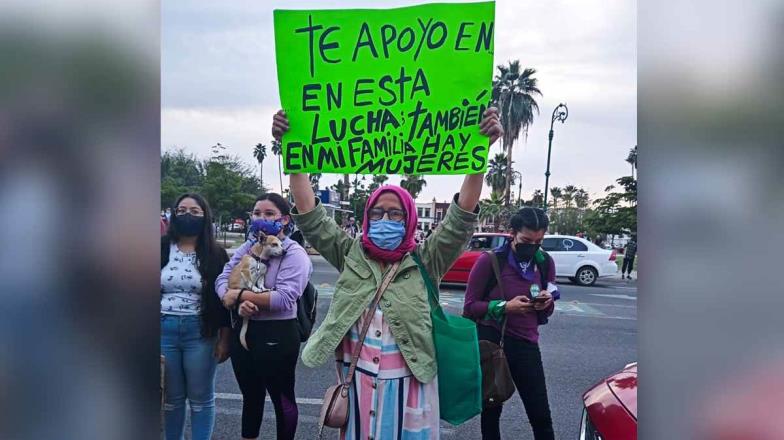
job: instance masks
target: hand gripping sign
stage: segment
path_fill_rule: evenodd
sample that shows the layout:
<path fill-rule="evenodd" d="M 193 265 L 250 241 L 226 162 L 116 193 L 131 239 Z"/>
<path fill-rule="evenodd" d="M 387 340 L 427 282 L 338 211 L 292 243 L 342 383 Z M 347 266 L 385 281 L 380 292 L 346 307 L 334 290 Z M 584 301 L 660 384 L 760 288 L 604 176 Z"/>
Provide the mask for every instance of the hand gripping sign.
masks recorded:
<path fill-rule="evenodd" d="M 434 4 L 392 9 L 338 10 L 274 10 L 277 69 L 280 99 L 292 127 L 282 138 L 285 173 L 313 172 L 351 174 L 470 174 L 484 172 L 487 166 L 488 138 L 479 133 L 479 123 L 491 100 L 495 2 Z"/>

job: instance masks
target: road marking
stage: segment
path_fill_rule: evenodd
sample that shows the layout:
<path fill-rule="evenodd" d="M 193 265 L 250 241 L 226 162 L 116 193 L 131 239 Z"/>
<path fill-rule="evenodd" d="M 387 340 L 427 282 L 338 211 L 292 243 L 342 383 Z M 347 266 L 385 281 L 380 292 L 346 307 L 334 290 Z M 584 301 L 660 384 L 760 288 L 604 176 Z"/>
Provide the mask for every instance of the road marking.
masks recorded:
<path fill-rule="evenodd" d="M 632 309 L 636 309 L 637 307 L 636 305 L 620 304 L 598 303 L 585 303 L 583 304 L 588 304 L 592 306 L 601 307 L 612 307 L 619 308 Z"/>
<path fill-rule="evenodd" d="M 231 393 L 215 393 L 215 397 L 219 399 L 230 400 L 235 400 L 242 401 L 243 397 L 241 394 Z M 311 398 L 296 398 L 296 402 L 299 404 L 312 405 L 323 405 L 323 399 Z M 271 402 L 271 401 L 268 395 L 264 401 Z"/>
<path fill-rule="evenodd" d="M 604 319 L 625 320 L 630 320 L 635 321 L 638 319 L 635 317 L 631 317 L 611 316 L 589 315 L 572 314 L 568 314 L 569 316 L 580 317 L 595 318 Z"/>
<path fill-rule="evenodd" d="M 636 301 L 638 297 L 634 296 L 625 295 L 607 294 L 599 294 L 591 293 L 593 294 L 588 294 L 590 295 L 609 298 L 620 299 L 631 300 Z"/>
<path fill-rule="evenodd" d="M 626 320 L 636 320 L 636 317 L 609 316 L 597 308 L 603 307 L 634 308 L 637 306 L 629 305 L 619 305 L 596 303 L 584 303 L 577 301 L 566 301 L 562 300 L 555 303 L 557 312 L 564 315 Z M 464 300 L 464 294 L 458 292 L 442 291 L 440 294 L 440 302 L 442 306 L 452 313 L 458 313 L 462 311 Z M 328 298 L 333 296 L 334 292 L 334 288 L 326 283 L 318 286 L 319 296 Z M 589 294 L 595 296 L 631 300 L 636 301 L 636 297 L 626 295 L 604 294 Z"/>
<path fill-rule="evenodd" d="M 571 315 L 605 316 L 602 312 L 596 309 L 589 305 L 575 301 L 567 302 L 560 301 L 556 301 L 555 306 L 556 311 Z"/>

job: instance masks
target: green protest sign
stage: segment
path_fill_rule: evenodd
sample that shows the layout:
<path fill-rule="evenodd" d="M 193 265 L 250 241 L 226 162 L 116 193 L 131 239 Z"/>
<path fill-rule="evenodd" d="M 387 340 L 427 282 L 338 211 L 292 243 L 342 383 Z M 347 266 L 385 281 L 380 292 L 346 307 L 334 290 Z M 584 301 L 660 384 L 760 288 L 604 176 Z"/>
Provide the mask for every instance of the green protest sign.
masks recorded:
<path fill-rule="evenodd" d="M 476 3 L 433 4 L 391 9 L 335 10 L 274 10 L 274 19 L 277 68 L 280 98 L 292 128 L 282 137 L 285 173 L 310 172 L 356 174 L 467 174 L 484 172 L 487 164 L 488 138 L 479 133 L 479 124 L 491 98 L 495 2 Z"/>

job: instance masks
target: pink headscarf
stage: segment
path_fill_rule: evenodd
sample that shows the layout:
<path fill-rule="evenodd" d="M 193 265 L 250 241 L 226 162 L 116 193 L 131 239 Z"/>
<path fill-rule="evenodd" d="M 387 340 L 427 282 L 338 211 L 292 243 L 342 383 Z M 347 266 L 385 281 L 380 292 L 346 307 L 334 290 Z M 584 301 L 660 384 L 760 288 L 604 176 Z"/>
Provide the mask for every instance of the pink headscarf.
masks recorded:
<path fill-rule="evenodd" d="M 373 259 L 389 263 L 401 260 L 405 254 L 414 250 L 416 246 L 414 236 L 417 226 L 418 219 L 414 200 L 408 191 L 401 187 L 393 185 L 384 185 L 374 191 L 368 199 L 366 204 L 361 241 L 368 255 Z M 367 234 L 369 229 L 369 221 L 367 213 L 376 203 L 380 195 L 385 192 L 392 192 L 400 199 L 403 209 L 406 213 L 406 222 L 405 235 L 400 245 L 395 250 L 384 250 L 372 243 Z"/>

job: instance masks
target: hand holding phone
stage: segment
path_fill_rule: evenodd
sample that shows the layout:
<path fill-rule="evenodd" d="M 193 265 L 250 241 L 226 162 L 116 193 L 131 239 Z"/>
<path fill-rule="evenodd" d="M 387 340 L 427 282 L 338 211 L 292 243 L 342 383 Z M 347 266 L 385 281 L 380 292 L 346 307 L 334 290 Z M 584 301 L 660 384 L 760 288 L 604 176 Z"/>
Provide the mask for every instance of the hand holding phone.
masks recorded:
<path fill-rule="evenodd" d="M 533 300 L 535 310 L 544 310 L 549 307 L 552 302 L 553 298 L 551 294 L 547 291 L 543 289 Z"/>

